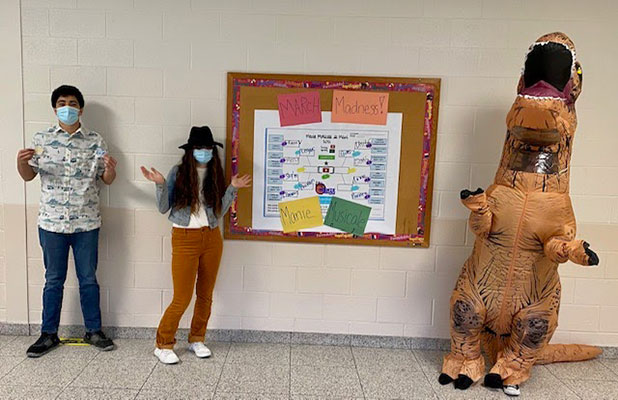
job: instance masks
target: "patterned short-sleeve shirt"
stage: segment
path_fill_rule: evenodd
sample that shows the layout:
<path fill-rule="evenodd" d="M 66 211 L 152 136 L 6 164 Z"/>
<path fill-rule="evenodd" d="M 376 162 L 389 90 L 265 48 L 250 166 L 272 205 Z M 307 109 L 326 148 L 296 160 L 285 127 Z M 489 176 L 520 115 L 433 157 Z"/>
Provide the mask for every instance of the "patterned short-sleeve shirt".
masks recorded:
<path fill-rule="evenodd" d="M 107 152 L 107 145 L 99 134 L 81 126 L 74 134 L 69 134 L 59 127 L 55 126 L 45 131 L 38 132 L 34 135 L 32 146 L 36 152 L 29 163 L 40 176 L 41 184 L 41 193 L 38 224 L 44 230 L 61 233 L 71 233 L 89 231 L 101 227 L 101 219 L 99 201 L 100 187 L 98 182 L 104 171 L 103 155 Z"/>

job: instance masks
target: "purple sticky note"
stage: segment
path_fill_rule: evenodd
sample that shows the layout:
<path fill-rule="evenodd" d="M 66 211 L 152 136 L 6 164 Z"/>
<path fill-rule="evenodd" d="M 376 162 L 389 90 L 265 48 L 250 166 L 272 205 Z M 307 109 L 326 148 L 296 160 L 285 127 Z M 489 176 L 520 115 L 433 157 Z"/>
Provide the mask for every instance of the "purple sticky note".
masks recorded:
<path fill-rule="evenodd" d="M 281 94 L 277 96 L 280 121 L 280 126 L 288 126 L 312 123 L 322 122 L 321 113 L 320 99 L 318 90 L 288 94 Z"/>

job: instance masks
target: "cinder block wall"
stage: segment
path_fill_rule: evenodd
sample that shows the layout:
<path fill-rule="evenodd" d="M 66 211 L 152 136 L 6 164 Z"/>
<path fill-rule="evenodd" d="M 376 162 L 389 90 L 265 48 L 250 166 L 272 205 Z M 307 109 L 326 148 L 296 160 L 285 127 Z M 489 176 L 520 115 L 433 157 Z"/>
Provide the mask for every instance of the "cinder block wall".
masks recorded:
<path fill-rule="evenodd" d="M 579 226 L 579 236 L 589 241 L 603 260 L 598 268 L 588 269 L 568 264 L 560 267 L 563 289 L 560 325 L 556 339 L 618 346 L 618 175 L 615 65 L 618 61 L 615 48 L 617 5 L 611 1 L 386 0 L 382 1 L 280 0 L 21 0 L 25 139 L 54 121 L 49 102 L 50 90 L 65 82 L 79 86 L 86 96 L 85 123 L 102 134 L 119 162 L 117 182 L 103 190 L 104 218 L 99 276 L 102 287 L 102 308 L 106 325 L 154 327 L 172 295 L 170 272 L 170 223 L 154 209 L 154 186 L 142 178 L 139 165 L 154 166 L 165 171 L 180 158 L 177 146 L 183 142 L 191 125 L 210 124 L 218 140 L 225 140 L 226 71 L 347 74 L 442 77 L 442 87 L 430 249 L 412 249 L 226 241 L 210 327 L 219 328 L 448 337 L 448 301 L 453 284 L 474 240 L 466 229 L 466 212 L 457 199 L 460 188 L 486 187 L 493 179 L 505 133 L 505 120 L 528 45 L 543 33 L 561 29 L 574 39 L 584 71 L 584 92 L 578 103 L 580 121 L 572 163 L 572 195 Z M 28 290 L 30 322 L 40 322 L 43 267 L 36 231 L 39 180 L 27 185 Z M 82 323 L 74 272 L 66 286 L 62 323 Z M 0 282 L 0 318 L 5 303 Z"/>

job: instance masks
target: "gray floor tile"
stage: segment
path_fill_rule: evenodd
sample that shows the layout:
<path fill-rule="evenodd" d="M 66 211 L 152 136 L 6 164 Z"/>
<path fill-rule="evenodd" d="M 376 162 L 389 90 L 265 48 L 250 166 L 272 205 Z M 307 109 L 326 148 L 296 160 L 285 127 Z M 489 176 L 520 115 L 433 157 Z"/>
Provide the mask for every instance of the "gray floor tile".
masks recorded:
<path fill-rule="evenodd" d="M 593 400 L 601 399 L 605 400 L 618 399 L 618 382 L 614 381 L 586 381 L 564 380 L 565 384 L 574 392 L 583 399 L 589 399 Z"/>
<path fill-rule="evenodd" d="M 71 387 L 101 388 L 137 389 L 139 390 L 148 378 L 157 362 L 154 357 L 149 360 L 132 359 L 118 360 L 97 359 L 93 360 L 75 380 L 71 383 Z"/>
<path fill-rule="evenodd" d="M 170 389 L 166 390 L 160 389 L 142 389 L 136 398 L 136 400 L 211 400 L 213 395 L 210 387 L 205 390 L 201 387 L 196 386 L 191 388 Z"/>
<path fill-rule="evenodd" d="M 214 361 L 223 363 L 227 357 L 230 347 L 230 343 L 226 342 L 205 342 L 206 346 L 211 350 L 212 354 L 208 359 L 210 361 Z M 205 360 L 197 358 L 194 353 L 188 350 L 188 343 L 178 343 L 174 350 L 180 359 L 184 362 L 189 362 L 194 361 L 201 362 Z"/>
<path fill-rule="evenodd" d="M 92 400 L 134 400 L 139 390 L 119 389 L 108 389 L 86 388 L 67 387 L 60 395 L 57 399 L 60 400 L 81 400 L 85 399 Z"/>
<path fill-rule="evenodd" d="M 68 384 L 76 378 L 88 363 L 88 361 L 83 359 L 61 359 L 65 362 L 60 362 L 56 359 L 44 357 L 36 359 L 27 358 L 13 369 L 0 380 L 0 386 L 5 385 L 24 385 L 41 386 L 52 385 L 62 387 Z"/>
<path fill-rule="evenodd" d="M 351 348 L 347 346 L 331 346 L 309 345 L 292 345 L 291 352 L 291 361 L 292 365 L 324 365 L 339 366 L 354 367 L 354 360 L 352 354 Z"/>
<path fill-rule="evenodd" d="M 364 397 L 334 396 L 322 396 L 300 395 L 292 395 L 290 400 L 362 400 L 366 399 Z"/>
<path fill-rule="evenodd" d="M 60 387 L 38 386 L 26 385 L 22 385 L 0 384 L 0 399 L 5 400 L 51 400 L 56 398 L 63 388 Z"/>
<path fill-rule="evenodd" d="M 289 394 L 289 389 L 290 365 L 263 364 L 258 366 L 245 364 L 226 364 L 223 369 L 223 372 L 217 387 L 217 393 L 222 392 L 232 393 L 273 394 Z"/>
<path fill-rule="evenodd" d="M 387 367 L 379 369 L 371 368 L 359 367 L 358 371 L 364 393 L 367 398 L 375 398 L 394 399 L 398 398 L 413 399 L 428 399 L 437 398 L 432 387 L 426 378 L 423 372 L 419 370 L 413 370 L 406 367 Z"/>
<path fill-rule="evenodd" d="M 244 393 L 217 393 L 214 398 L 216 400 L 287 400 L 291 398 L 287 395 L 262 394 Z"/>
<path fill-rule="evenodd" d="M 566 363 L 560 363 L 545 365 L 551 373 L 561 380 L 601 380 L 618 381 L 618 375 L 614 374 L 608 367 L 604 365 L 598 360 L 589 360 L 589 361 Z"/>
<path fill-rule="evenodd" d="M 99 358 L 114 360 L 119 359 L 146 359 L 150 360 L 154 357 L 153 353 L 155 348 L 155 343 L 154 339 L 150 340 L 146 339 L 116 339 L 114 342 L 116 346 L 116 350 L 100 353 Z"/>
<path fill-rule="evenodd" d="M 332 366 L 317 366 L 293 365 L 291 371 L 291 393 L 295 395 L 299 394 L 325 396 L 349 396 L 362 397 L 363 393 L 358 376 L 355 368 Z"/>
<path fill-rule="evenodd" d="M 0 356 L 0 378 L 1 378 L 7 374 L 13 369 L 20 363 L 25 360 L 25 357 L 6 357 Z"/>
<path fill-rule="evenodd" d="M 599 358 L 598 361 L 602 364 L 608 368 L 616 375 L 618 375 L 618 359 L 609 359 Z"/>
<path fill-rule="evenodd" d="M 352 349 L 357 368 L 373 368 L 377 369 L 388 368 L 396 368 L 403 367 L 412 370 L 419 370 L 420 368 L 414 355 L 411 350 L 401 349 L 364 348 L 353 348 Z"/>
<path fill-rule="evenodd" d="M 39 338 L 34 336 L 17 336 L 0 346 L 0 356 L 21 357 L 25 357 L 27 348 L 35 342 Z"/>
<path fill-rule="evenodd" d="M 16 339 L 16 336 L 6 335 L 0 335 L 0 347 L 1 347 Z"/>
<path fill-rule="evenodd" d="M 342 396 L 344 397 L 336 396 L 309 396 L 302 394 L 295 394 L 297 395 L 292 395 L 291 400 L 365 400 L 365 398 L 363 397 L 350 397 Z"/>
<path fill-rule="evenodd" d="M 223 364 L 214 362 L 207 360 L 202 360 L 202 362 L 184 362 L 174 365 L 165 365 L 161 363 L 157 364 L 142 389 L 153 389 L 160 388 L 164 389 L 175 388 L 188 388 L 194 386 L 211 387 L 213 393 L 222 371 Z"/>
<path fill-rule="evenodd" d="M 259 364 L 273 365 L 271 364 L 290 365 L 290 356 L 291 346 L 287 344 L 275 344 L 253 343 L 232 343 L 228 354 L 226 363 Z"/>
<path fill-rule="evenodd" d="M 522 393 L 519 398 L 523 400 L 534 399 L 542 400 L 551 399 L 578 399 L 578 397 L 573 391 L 557 378 L 544 366 L 534 366 L 529 380 L 520 385 L 520 388 Z"/>
<path fill-rule="evenodd" d="M 420 367 L 427 375 L 429 377 L 434 373 L 437 379 L 442 367 L 443 358 L 447 353 L 442 351 L 432 350 L 413 350 L 414 355 L 416 358 Z"/>

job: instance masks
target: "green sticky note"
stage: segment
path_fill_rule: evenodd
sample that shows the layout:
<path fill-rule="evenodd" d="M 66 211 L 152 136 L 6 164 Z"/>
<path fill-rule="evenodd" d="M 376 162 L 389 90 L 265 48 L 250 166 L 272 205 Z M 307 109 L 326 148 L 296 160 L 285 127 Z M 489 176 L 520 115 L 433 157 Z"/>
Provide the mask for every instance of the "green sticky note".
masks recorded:
<path fill-rule="evenodd" d="M 325 225 L 350 233 L 360 236 L 364 234 L 369 217 L 371 209 L 370 207 L 335 197 L 332 197 L 330 205 L 325 218 L 324 225 Z"/>

